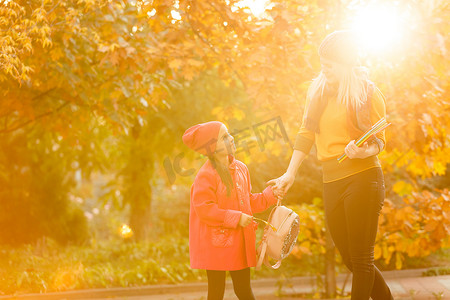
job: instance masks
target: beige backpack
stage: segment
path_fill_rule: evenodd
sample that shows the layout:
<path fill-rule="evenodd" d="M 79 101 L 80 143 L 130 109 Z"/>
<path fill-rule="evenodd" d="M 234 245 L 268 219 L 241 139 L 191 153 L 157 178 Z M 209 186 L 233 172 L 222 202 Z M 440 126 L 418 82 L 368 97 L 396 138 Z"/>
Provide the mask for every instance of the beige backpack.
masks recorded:
<path fill-rule="evenodd" d="M 266 223 L 262 240 L 257 250 L 257 263 L 256 268 L 258 271 L 263 263 L 270 268 L 275 269 L 279 268 L 282 260 L 288 256 L 293 249 L 296 242 L 299 231 L 299 216 L 292 210 L 284 206 L 281 206 L 279 201 L 277 205 L 273 208 Z M 269 257 L 277 261 L 274 265 L 271 265 L 269 261 Z"/>

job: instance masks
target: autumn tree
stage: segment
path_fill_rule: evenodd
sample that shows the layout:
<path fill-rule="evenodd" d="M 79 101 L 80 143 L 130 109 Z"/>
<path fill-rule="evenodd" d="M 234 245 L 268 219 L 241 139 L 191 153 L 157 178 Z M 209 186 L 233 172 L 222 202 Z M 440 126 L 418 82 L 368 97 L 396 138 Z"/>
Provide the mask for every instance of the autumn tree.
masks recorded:
<path fill-rule="evenodd" d="M 195 123 L 214 118 L 229 122 L 235 130 L 275 117 L 280 117 L 290 138 L 294 139 L 301 117 L 308 83 L 320 69 L 316 48 L 327 33 L 347 26 L 345 21 L 354 11 L 349 1 L 270 1 L 270 8 L 261 16 L 255 16 L 238 1 L 175 1 L 167 0 L 145 1 L 3 1 L 0 7 L 1 85 L 3 99 L 0 108 L 0 119 L 3 148 L 3 185 L 30 193 L 30 188 L 24 188 L 11 181 L 13 170 L 23 170 L 16 175 L 34 182 L 37 176 L 31 176 L 31 163 L 59 164 L 59 178 L 73 179 L 74 173 L 80 170 L 83 178 L 89 178 L 91 172 L 109 172 L 117 175 L 105 189 L 112 195 L 121 195 L 117 200 L 131 207 L 130 219 L 139 239 L 145 235 L 152 194 L 152 178 L 161 174 L 165 158 L 172 157 L 184 149 L 179 138 L 185 128 Z M 444 56 L 448 48 L 447 28 L 448 5 L 445 1 L 419 2 L 400 1 L 397 5 L 418 16 L 421 26 L 410 26 L 408 38 L 402 49 L 391 56 L 367 55 L 363 63 L 371 67 L 371 77 L 388 99 L 388 118 L 394 124 L 388 131 L 388 149 L 381 157 L 387 172 L 388 188 L 401 180 L 395 191 L 406 185 L 411 190 L 419 189 L 416 178 L 442 174 L 449 161 L 448 62 Z M 287 145 L 280 151 L 281 145 L 269 145 L 266 152 L 244 157 L 246 163 L 260 163 L 268 160 L 271 154 L 280 158 L 278 169 L 289 160 L 290 149 Z M 7 158 L 25 143 L 13 144 L 15 139 L 26 140 L 31 158 L 26 161 L 21 154 L 16 161 Z M 45 142 L 43 153 L 58 152 L 56 156 L 40 154 L 35 145 Z M 5 197 L 3 203 L 18 201 L 24 196 Z M 72 181 L 67 179 L 64 191 L 70 191 Z M 298 196 L 292 193 L 288 196 L 293 202 Z M 316 170 L 315 162 L 311 162 L 311 170 Z M 192 92 L 193 85 L 202 92 Z"/>

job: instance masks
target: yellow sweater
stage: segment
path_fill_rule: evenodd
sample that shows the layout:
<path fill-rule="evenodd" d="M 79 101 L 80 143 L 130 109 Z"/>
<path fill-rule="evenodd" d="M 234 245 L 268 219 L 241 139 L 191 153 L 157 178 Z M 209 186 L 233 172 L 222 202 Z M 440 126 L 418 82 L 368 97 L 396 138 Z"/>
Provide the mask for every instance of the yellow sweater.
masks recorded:
<path fill-rule="evenodd" d="M 298 133 L 294 149 L 308 154 L 314 143 L 316 146 L 318 160 L 322 162 L 324 182 L 329 182 L 341 179 L 365 170 L 375 167 L 380 167 L 377 156 L 373 156 L 363 159 L 347 159 L 339 164 L 337 158 L 343 154 L 345 147 L 352 139 L 347 129 L 347 109 L 345 105 L 341 104 L 334 98 L 330 98 L 326 107 L 321 117 L 319 125 L 320 133 L 315 133 L 305 128 L 303 123 Z M 385 99 L 381 92 L 375 87 L 371 100 L 372 104 L 370 118 L 372 124 L 386 116 Z M 377 134 L 377 137 L 386 144 L 384 131 Z M 309 107 L 309 99 L 307 99 L 306 107 Z M 303 118 L 305 121 L 306 114 Z"/>

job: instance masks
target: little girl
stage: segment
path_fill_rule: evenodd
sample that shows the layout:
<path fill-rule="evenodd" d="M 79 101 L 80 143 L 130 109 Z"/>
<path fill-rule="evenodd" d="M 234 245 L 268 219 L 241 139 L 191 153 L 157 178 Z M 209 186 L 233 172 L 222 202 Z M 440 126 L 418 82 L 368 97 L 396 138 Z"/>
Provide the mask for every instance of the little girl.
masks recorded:
<path fill-rule="evenodd" d="M 255 232 L 257 224 L 252 217 L 253 212 L 262 212 L 278 201 L 270 186 L 261 193 L 252 194 L 249 172 L 245 164 L 234 158 L 235 150 L 234 140 L 223 123 L 215 121 L 196 125 L 186 130 L 183 136 L 183 142 L 190 148 L 208 157 L 208 159 L 198 172 L 191 189 L 189 231 L 189 247 L 191 269 L 205 269 L 208 277 L 208 300 L 223 299 L 224 295 L 226 271 L 230 272 L 236 296 L 240 299 L 255 299 L 250 284 L 250 267 L 256 266 Z"/>

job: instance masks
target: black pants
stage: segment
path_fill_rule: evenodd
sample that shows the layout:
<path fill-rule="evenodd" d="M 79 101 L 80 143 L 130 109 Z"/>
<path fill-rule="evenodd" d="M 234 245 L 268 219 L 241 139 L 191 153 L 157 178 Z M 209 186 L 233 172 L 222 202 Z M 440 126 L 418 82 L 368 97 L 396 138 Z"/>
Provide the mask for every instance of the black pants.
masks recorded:
<path fill-rule="evenodd" d="M 234 291 L 239 300 L 255 300 L 250 283 L 250 268 L 245 269 L 236 271 L 229 271 L 232 279 Z M 208 300 L 222 300 L 224 296 L 225 287 L 226 271 L 207 270 L 208 284 Z"/>
<path fill-rule="evenodd" d="M 353 272 L 351 299 L 360 300 L 366 300 L 370 297 L 375 300 L 388 300 L 393 299 L 390 290 L 380 272 L 374 264 L 374 247 L 378 224 L 378 219 L 384 200 L 385 193 L 383 172 L 380 168 L 373 168 L 340 180 L 324 184 L 324 201 L 327 224 L 333 240 L 341 255 L 345 264 Z"/>

